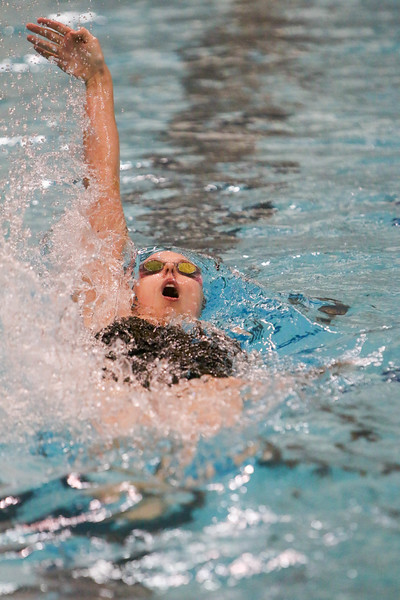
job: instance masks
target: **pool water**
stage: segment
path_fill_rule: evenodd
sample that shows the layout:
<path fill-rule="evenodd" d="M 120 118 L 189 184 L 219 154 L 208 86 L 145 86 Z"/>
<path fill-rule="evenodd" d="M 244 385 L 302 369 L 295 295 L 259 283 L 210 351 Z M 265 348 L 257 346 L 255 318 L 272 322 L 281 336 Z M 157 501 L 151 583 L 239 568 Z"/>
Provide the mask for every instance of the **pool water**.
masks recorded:
<path fill-rule="evenodd" d="M 203 0 L 87 2 L 0 0 L 2 18 L 0 44 L 0 175 L 2 182 L 0 261 L 1 384 L 0 557 L 0 595 L 18 598 L 192 598 L 298 600 L 397 598 L 400 583 L 398 572 L 400 464 L 397 451 L 400 426 L 399 269 L 400 264 L 399 131 L 400 72 L 398 68 L 400 17 L 396 0 Z M 76 209 L 86 196 L 79 182 L 83 172 L 81 148 L 82 86 L 33 56 L 24 33 L 24 22 L 56 13 L 88 26 L 101 41 L 115 84 L 116 115 L 120 133 L 123 202 L 131 236 L 138 248 L 166 245 L 186 248 L 203 266 L 207 304 L 202 318 L 239 340 L 251 359 L 244 372 L 250 384 L 241 420 L 211 436 L 201 435 L 192 424 L 186 436 L 170 427 L 137 428 L 132 436 L 105 443 L 95 424 L 100 404 L 113 407 L 113 397 L 99 396 L 92 388 L 100 363 L 70 298 L 80 223 Z"/>

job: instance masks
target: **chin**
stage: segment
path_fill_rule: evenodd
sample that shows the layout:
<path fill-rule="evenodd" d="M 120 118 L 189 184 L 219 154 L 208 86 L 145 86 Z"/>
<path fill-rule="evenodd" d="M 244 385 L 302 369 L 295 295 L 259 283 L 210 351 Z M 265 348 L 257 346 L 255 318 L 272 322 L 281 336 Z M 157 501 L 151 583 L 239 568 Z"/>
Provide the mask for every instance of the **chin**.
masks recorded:
<path fill-rule="evenodd" d="M 134 315 L 158 324 L 178 324 L 184 321 L 196 321 L 200 316 L 198 311 L 189 310 L 185 310 L 179 307 L 170 305 L 161 307 L 145 307 L 138 305 L 133 312 Z"/>
<path fill-rule="evenodd" d="M 199 315 L 197 312 L 187 310 L 183 310 L 175 309 L 175 307 L 167 307 L 162 316 L 166 319 L 168 319 L 172 322 L 179 322 L 184 320 L 188 321 L 192 321 L 197 319 Z"/>

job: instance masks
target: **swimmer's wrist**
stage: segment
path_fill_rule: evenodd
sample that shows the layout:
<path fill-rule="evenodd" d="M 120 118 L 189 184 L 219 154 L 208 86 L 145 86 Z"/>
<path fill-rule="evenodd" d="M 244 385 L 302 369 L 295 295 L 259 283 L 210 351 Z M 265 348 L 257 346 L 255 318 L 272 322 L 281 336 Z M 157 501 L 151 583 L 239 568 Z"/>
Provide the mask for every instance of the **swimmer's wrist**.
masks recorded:
<path fill-rule="evenodd" d="M 111 76 L 109 70 L 106 64 L 104 63 L 92 74 L 85 81 L 85 85 L 87 89 L 96 86 L 101 83 L 102 84 L 108 80 L 112 83 Z"/>

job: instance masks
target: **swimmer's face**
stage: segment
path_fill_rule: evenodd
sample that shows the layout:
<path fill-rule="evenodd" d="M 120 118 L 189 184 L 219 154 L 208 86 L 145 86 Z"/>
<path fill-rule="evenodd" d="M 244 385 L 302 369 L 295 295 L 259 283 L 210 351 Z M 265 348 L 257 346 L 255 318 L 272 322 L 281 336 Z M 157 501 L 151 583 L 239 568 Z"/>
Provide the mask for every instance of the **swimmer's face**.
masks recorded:
<path fill-rule="evenodd" d="M 161 251 L 152 255 L 142 264 L 137 282 L 134 289 L 136 297 L 135 306 L 135 314 L 144 318 L 155 319 L 159 321 L 169 321 L 178 318 L 196 319 L 200 316 L 203 300 L 203 289 L 201 275 L 197 268 L 191 273 L 193 264 L 186 256 L 170 251 Z M 180 261 L 184 261 L 188 264 L 179 266 Z M 155 261 L 163 262 L 161 270 L 159 265 Z M 150 270 L 145 270 L 146 264 Z"/>

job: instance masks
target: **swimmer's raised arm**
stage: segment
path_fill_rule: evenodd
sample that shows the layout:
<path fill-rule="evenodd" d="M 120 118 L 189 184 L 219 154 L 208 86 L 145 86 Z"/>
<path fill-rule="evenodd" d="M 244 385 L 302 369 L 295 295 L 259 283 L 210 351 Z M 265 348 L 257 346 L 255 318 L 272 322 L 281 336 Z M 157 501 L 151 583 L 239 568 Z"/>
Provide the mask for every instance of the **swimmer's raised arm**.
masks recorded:
<path fill-rule="evenodd" d="M 82 282 L 74 295 L 74 299 L 82 303 L 84 322 L 86 326 L 95 330 L 101 329 L 118 317 L 128 315 L 131 309 L 132 295 L 129 285 L 129 279 L 123 272 L 123 253 L 129 238 L 120 196 L 120 186 L 119 139 L 114 112 L 113 85 L 110 71 L 106 65 L 99 41 L 88 31 L 83 28 L 76 30 L 59 22 L 45 18 L 38 18 L 38 24 L 28 23 L 27 28 L 34 34 L 27 37 L 38 54 L 55 63 L 60 69 L 84 82 L 86 89 L 86 99 L 85 106 L 87 118 L 83 137 L 85 162 L 88 168 L 88 180 L 84 183 L 94 187 L 93 201 L 86 212 L 92 229 L 98 238 L 104 240 L 102 256 L 81 267 Z"/>
<path fill-rule="evenodd" d="M 84 148 L 85 160 L 88 166 L 89 182 L 96 186 L 96 201 L 91 205 L 88 216 L 92 227 L 101 238 L 111 238 L 114 258 L 121 258 L 127 238 L 127 228 L 120 197 L 120 186 L 119 139 L 114 112 L 113 85 L 110 71 L 106 65 L 99 41 L 85 28 L 75 30 L 68 26 L 48 18 L 38 18 L 38 24 L 28 23 L 27 28 L 34 34 L 27 37 L 39 54 L 57 64 L 59 68 L 84 82 L 86 87 L 86 112 L 88 121 L 84 134 Z"/>

